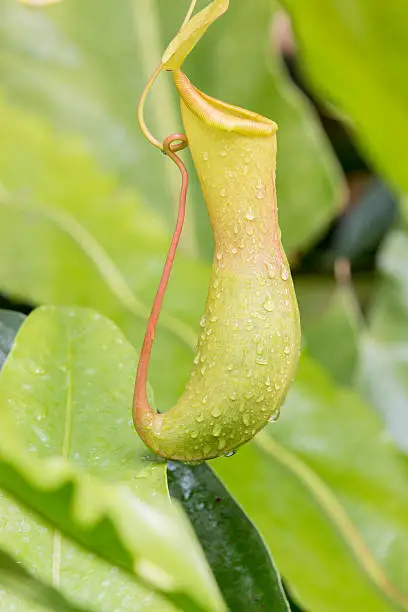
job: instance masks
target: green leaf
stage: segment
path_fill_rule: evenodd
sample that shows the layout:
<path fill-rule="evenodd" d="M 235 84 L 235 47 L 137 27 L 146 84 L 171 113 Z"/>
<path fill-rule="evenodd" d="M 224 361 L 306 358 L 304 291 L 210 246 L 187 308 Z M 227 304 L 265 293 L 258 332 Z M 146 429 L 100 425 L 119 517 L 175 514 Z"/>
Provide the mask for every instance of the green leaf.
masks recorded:
<path fill-rule="evenodd" d="M 180 512 L 166 497 L 165 465 L 155 463 L 134 431 L 129 418 L 136 360 L 136 353 L 113 324 L 93 311 L 45 307 L 33 312 L 21 329 L 0 376 L 0 486 L 6 491 L 84 547 L 139 578 L 139 584 L 120 571 L 86 553 L 35 518 L 5 495 L 1 497 L 1 516 L 5 527 L 0 530 L 0 547 L 20 560 L 42 580 L 56 586 L 79 605 L 101 604 L 107 610 L 133 610 L 135 605 L 147 599 L 151 610 L 223 610 L 223 605 L 201 551 L 187 522 Z"/>
<path fill-rule="evenodd" d="M 0 309 L 0 371 L 6 358 L 11 349 L 16 333 L 26 317 L 23 314 L 16 312 Z"/>
<path fill-rule="evenodd" d="M 27 610 L 27 604 L 30 604 L 30 612 L 43 612 L 46 610 L 53 612 L 92 612 L 90 608 L 80 608 L 72 604 L 55 589 L 38 579 L 33 577 L 21 564 L 17 562 L 9 555 L 0 550 L 0 600 L 2 604 L 1 610 Z"/>
<path fill-rule="evenodd" d="M 136 106 L 145 83 L 159 62 L 167 41 L 172 39 L 180 26 L 187 4 L 158 0 L 123 0 L 119 5 L 107 0 L 71 0 L 35 12 L 19 5 L 13 0 L 3 0 L 0 5 L 0 76 L 3 87 L 13 101 L 43 115 L 58 128 L 81 134 L 102 166 L 111 169 L 120 180 L 121 185 L 136 188 L 147 209 L 159 211 L 168 226 L 172 226 L 179 175 L 142 137 L 136 119 Z M 339 208 L 343 185 L 338 166 L 313 110 L 288 77 L 277 55 L 269 51 L 271 10 L 269 0 L 257 2 L 233 2 L 224 18 L 213 25 L 186 61 L 186 68 L 197 86 L 214 96 L 264 114 L 279 123 L 278 192 L 283 239 L 287 249 L 291 251 L 309 246 L 323 230 Z M 180 129 L 177 98 L 170 79 L 162 76 L 148 100 L 148 124 L 160 139 Z M 185 242 L 191 252 L 197 251 L 196 241 L 209 258 L 211 254 L 211 231 L 194 172 L 191 176 L 188 223 Z M 217 9 L 226 5 L 225 0 L 218 2 Z"/>
<path fill-rule="evenodd" d="M 0 286 L 3 291 L 34 303 L 74 304 L 94 307 L 117 323 L 132 343 L 141 347 L 147 318 L 159 281 L 169 241 L 166 231 L 152 212 L 143 211 L 134 197 L 128 192 L 119 190 L 115 181 L 100 171 L 78 141 L 66 138 L 56 140 L 52 130 L 33 116 L 15 109 L 0 99 L 0 181 L 8 191 L 0 190 Z M 191 365 L 191 350 L 197 338 L 190 325 L 197 329 L 201 310 L 204 306 L 210 267 L 178 256 L 160 322 L 159 341 L 161 350 L 153 351 L 152 380 L 160 407 L 169 407 L 175 402 L 182 389 Z M 180 375 L 177 379 L 167 363 L 177 363 Z M 186 321 L 181 323 L 176 316 Z"/>
<path fill-rule="evenodd" d="M 406 466 L 389 439 L 376 413 L 353 392 L 336 388 L 319 367 L 303 354 L 294 386 L 277 423 L 270 426 L 251 443 L 242 447 L 233 458 L 212 461 L 212 466 L 271 548 L 279 570 L 288 581 L 292 594 L 305 608 L 314 612 L 360 612 L 364 610 L 383 612 L 408 608 L 408 568 L 403 561 L 408 556 L 408 491 L 406 485 Z"/>
<path fill-rule="evenodd" d="M 372 306 L 368 330 L 361 339 L 358 384 L 360 390 L 380 412 L 395 440 L 404 451 L 408 452 L 408 354 L 407 350 L 408 336 L 408 235 L 399 230 L 388 237 L 379 257 L 379 266 L 385 278 Z"/>
<path fill-rule="evenodd" d="M 288 612 L 290 609 L 283 591 L 280 579 L 272 559 L 259 534 L 238 505 L 207 464 L 189 466 L 178 463 L 168 463 L 169 490 L 172 496 L 180 501 L 191 521 L 203 548 L 228 607 L 235 612 L 247 612 L 271 609 L 275 612 Z"/>
<path fill-rule="evenodd" d="M 336 382 L 343 385 L 353 385 L 358 357 L 358 347 L 362 325 L 358 302 L 351 286 L 347 284 L 339 284 L 333 292 L 329 304 L 323 313 L 305 328 L 306 342 L 309 354 L 322 364 Z"/>
<path fill-rule="evenodd" d="M 301 49 L 301 55 L 308 72 L 319 93 L 337 104 L 351 119 L 356 134 L 362 148 L 381 172 L 402 190 L 408 191 L 408 177 L 405 160 L 400 144 L 408 140 L 408 87 L 407 80 L 400 77 L 405 71 L 405 61 L 408 51 L 408 40 L 406 34 L 406 24 L 408 17 L 408 6 L 405 0 L 395 0 L 391 3 L 366 0 L 353 0 L 349 2 L 336 2 L 332 0 L 313 0 L 307 3 L 302 0 L 282 0 L 290 12 Z"/>
<path fill-rule="evenodd" d="M 208 29 L 210 25 L 227 11 L 229 4 L 229 0 L 214 0 L 205 8 L 191 18 L 181 29 L 168 46 L 162 58 L 162 62 L 165 69 L 170 70 L 175 70 L 180 68 L 185 59 Z"/>

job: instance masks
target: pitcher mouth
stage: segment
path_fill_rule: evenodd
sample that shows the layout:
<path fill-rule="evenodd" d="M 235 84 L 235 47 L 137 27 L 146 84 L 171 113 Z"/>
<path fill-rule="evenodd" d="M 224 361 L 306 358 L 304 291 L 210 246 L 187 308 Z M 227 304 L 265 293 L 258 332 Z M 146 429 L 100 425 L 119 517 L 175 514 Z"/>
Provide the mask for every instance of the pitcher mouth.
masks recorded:
<path fill-rule="evenodd" d="M 217 128 L 228 132 L 235 132 L 249 136 L 270 136 L 276 133 L 278 127 L 275 122 L 258 114 L 239 107 L 234 106 L 214 98 L 202 92 L 195 87 L 181 70 L 175 70 L 173 73 L 174 82 L 182 100 L 189 110 L 195 114 L 198 118 L 209 126 Z"/>

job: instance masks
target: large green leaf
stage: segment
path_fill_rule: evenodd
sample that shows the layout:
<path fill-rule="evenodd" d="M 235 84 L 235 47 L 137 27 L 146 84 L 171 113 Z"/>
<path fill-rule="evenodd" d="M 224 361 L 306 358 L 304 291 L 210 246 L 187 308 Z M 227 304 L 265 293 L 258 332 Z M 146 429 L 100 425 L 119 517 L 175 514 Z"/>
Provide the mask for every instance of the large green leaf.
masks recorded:
<path fill-rule="evenodd" d="M 322 364 L 338 384 L 351 385 L 354 381 L 358 357 L 358 345 L 362 326 L 361 315 L 356 297 L 353 292 L 352 286 L 348 284 L 339 284 L 332 293 L 328 306 L 321 315 L 315 318 L 314 322 L 308 325 L 304 331 L 309 354 Z"/>
<path fill-rule="evenodd" d="M 192 523 L 222 592 L 229 609 L 235 612 L 248 612 L 271 609 L 275 612 L 288 612 L 290 609 L 283 591 L 279 575 L 260 535 L 241 509 L 207 464 L 189 466 L 172 462 L 168 466 L 169 488 L 171 495 L 181 502 Z"/>
<path fill-rule="evenodd" d="M 166 232 L 155 215 L 141 209 L 134 197 L 128 192 L 120 191 L 112 178 L 102 174 L 76 140 L 59 138 L 42 122 L 0 101 L 0 182 L 8 191 L 0 190 L 0 287 L 6 292 L 32 302 L 92 306 L 115 321 L 135 346 L 141 346 L 148 312 L 158 284 L 168 244 Z M 207 265 L 191 262 L 180 256 L 177 261 L 160 321 L 160 350 L 153 351 L 152 380 L 160 407 L 172 405 L 181 392 L 191 365 L 191 349 L 195 343 L 195 334 L 188 326 L 198 327 L 200 312 L 204 305 L 209 269 Z M 176 363 L 180 374 L 176 378 L 168 363 Z M 175 320 L 177 314 L 185 323 Z"/>
<path fill-rule="evenodd" d="M 408 50 L 408 38 L 406 34 L 406 25 L 408 18 L 408 6 L 405 0 L 394 0 L 390 3 L 367 0 L 346 0 L 339 2 L 332 0 L 283 0 L 291 15 L 301 48 L 303 61 L 319 92 L 339 105 L 351 118 L 356 134 L 364 150 L 383 173 L 403 190 L 408 191 L 408 176 L 403 148 L 408 138 L 408 81 L 403 78 Z"/>
<path fill-rule="evenodd" d="M 389 236 L 381 252 L 379 259 L 379 266 L 384 275 L 384 280 L 371 309 L 369 326 L 361 341 L 358 384 L 361 391 L 382 414 L 394 438 L 404 451 L 408 452 L 408 272 L 408 234 L 399 230 Z"/>
<path fill-rule="evenodd" d="M 159 210 L 167 222 L 171 221 L 178 181 L 177 171 L 143 140 L 136 121 L 136 106 L 144 84 L 158 63 L 168 41 L 172 39 L 180 26 L 188 4 L 165 0 L 124 0 L 119 4 L 106 0 L 72 0 L 37 11 L 21 6 L 14 0 L 2 0 L 0 7 L 0 75 L 3 86 L 14 101 L 44 115 L 58 128 L 81 134 L 104 167 L 112 169 L 124 185 L 136 187 L 149 208 Z M 197 85 L 208 93 L 265 114 L 279 123 L 278 182 L 284 243 L 290 251 L 308 245 L 331 219 L 339 205 L 340 178 L 337 167 L 314 113 L 286 75 L 277 56 L 268 53 L 271 6 L 268 0 L 255 3 L 232 2 L 228 12 L 219 23 L 213 25 L 188 58 L 185 69 L 193 75 Z M 148 101 L 147 121 L 159 138 L 180 129 L 176 98 L 170 78 L 163 75 Z M 209 256 L 211 250 L 209 224 L 193 173 L 185 241 L 187 247 L 194 251 L 198 240 Z"/>
<path fill-rule="evenodd" d="M 24 315 L 18 312 L 9 311 L 0 309 L 0 371 L 12 345 L 16 334 L 19 328 L 25 319 Z"/>
<path fill-rule="evenodd" d="M 280 572 L 288 580 L 292 592 L 305 608 L 314 612 L 360 612 L 364 610 L 379 612 L 408 609 L 408 568 L 405 562 L 408 554 L 408 492 L 405 466 L 392 444 L 375 412 L 352 392 L 336 388 L 311 360 L 302 356 L 295 383 L 277 423 L 270 426 L 251 443 L 241 448 L 234 457 L 216 460 L 211 464 L 270 546 Z"/>
<path fill-rule="evenodd" d="M 0 610 L 4 611 L 9 610 L 19 610 L 26 611 L 28 602 L 30 612 L 44 612 L 45 610 L 49 612 L 94 612 L 89 608 L 80 608 L 72 604 L 55 589 L 49 585 L 32 576 L 20 563 L 16 561 L 9 555 L 0 550 Z"/>
<path fill-rule="evenodd" d="M 165 465 L 156 463 L 135 433 L 129 419 L 136 357 L 135 352 L 112 323 L 92 311 L 45 307 L 33 312 L 21 329 L 0 376 L 0 486 L 63 532 L 93 552 L 139 577 L 139 584 L 120 571 L 86 553 L 35 518 L 5 494 L 1 496 L 1 519 L 0 546 L 25 564 L 34 575 L 58 588 L 79 605 L 97 605 L 104 610 L 133 610 L 136 604 L 150 610 L 205 610 L 224 609 L 213 579 L 190 528 L 178 508 L 170 504 L 166 496 Z"/>

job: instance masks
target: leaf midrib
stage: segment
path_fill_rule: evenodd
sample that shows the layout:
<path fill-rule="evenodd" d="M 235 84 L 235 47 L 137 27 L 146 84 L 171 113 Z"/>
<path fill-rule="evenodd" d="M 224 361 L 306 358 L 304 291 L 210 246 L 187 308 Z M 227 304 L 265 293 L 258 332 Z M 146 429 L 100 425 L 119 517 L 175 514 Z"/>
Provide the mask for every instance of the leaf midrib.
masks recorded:
<path fill-rule="evenodd" d="M 258 434 L 254 441 L 263 451 L 276 460 L 293 474 L 311 494 L 319 506 L 329 518 L 337 529 L 346 544 L 353 553 L 355 558 L 369 579 L 386 599 L 404 610 L 408 610 L 408 596 L 401 592 L 389 580 L 365 542 L 358 529 L 354 524 L 345 509 L 335 495 L 318 474 L 296 455 L 284 447 L 264 431 Z"/>

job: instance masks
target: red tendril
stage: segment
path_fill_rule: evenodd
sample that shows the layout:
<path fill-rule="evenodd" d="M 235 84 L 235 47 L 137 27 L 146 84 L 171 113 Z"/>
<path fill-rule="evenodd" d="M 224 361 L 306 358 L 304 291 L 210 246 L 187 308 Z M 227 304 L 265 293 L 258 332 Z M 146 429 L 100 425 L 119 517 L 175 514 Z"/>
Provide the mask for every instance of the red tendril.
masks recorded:
<path fill-rule="evenodd" d="M 142 418 L 146 413 L 155 414 L 148 403 L 146 388 L 147 384 L 149 362 L 156 329 L 164 297 L 168 284 L 176 252 L 179 242 L 185 218 L 186 200 L 188 185 L 188 172 L 182 160 L 175 154 L 188 146 L 185 134 L 170 134 L 163 142 L 163 151 L 176 164 L 180 171 L 182 179 L 179 202 L 178 214 L 175 228 L 170 245 L 157 291 L 149 318 L 141 351 L 137 371 L 134 395 L 133 412 L 133 419 L 136 426 L 141 422 Z"/>

